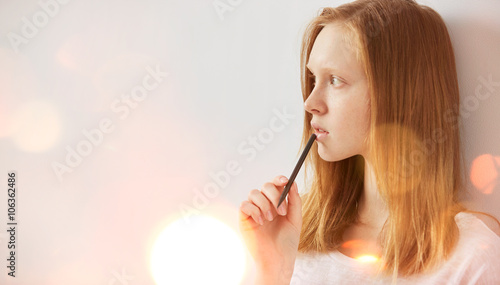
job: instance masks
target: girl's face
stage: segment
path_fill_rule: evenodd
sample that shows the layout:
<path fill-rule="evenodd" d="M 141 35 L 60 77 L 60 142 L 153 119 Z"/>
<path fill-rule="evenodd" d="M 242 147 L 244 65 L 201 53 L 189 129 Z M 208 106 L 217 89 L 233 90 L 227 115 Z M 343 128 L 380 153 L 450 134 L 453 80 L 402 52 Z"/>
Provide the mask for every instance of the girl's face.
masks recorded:
<path fill-rule="evenodd" d="M 365 142 L 367 138 L 370 124 L 370 99 L 368 89 L 368 83 L 361 63 L 357 61 L 355 51 L 352 46 L 343 40 L 342 36 L 345 32 L 340 25 L 333 23 L 325 25 L 315 40 L 307 66 L 314 76 L 315 85 L 309 97 L 304 103 L 305 110 L 313 115 L 311 123 L 317 136 L 318 150 L 320 157 L 326 161 L 338 161 L 360 154 L 366 157 L 367 146 Z"/>

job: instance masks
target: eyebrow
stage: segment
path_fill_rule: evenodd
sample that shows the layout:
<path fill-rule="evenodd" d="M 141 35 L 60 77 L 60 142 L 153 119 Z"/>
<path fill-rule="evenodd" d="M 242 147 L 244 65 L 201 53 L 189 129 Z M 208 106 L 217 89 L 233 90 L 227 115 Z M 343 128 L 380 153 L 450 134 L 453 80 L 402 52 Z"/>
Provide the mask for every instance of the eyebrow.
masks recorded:
<path fill-rule="evenodd" d="M 339 72 L 340 70 L 336 68 L 332 67 L 330 67 L 330 64 L 328 64 L 325 66 L 320 68 L 320 70 L 336 72 Z M 309 64 L 310 63 L 306 64 L 306 68 L 311 72 L 312 72 L 312 69 L 308 66 Z"/>

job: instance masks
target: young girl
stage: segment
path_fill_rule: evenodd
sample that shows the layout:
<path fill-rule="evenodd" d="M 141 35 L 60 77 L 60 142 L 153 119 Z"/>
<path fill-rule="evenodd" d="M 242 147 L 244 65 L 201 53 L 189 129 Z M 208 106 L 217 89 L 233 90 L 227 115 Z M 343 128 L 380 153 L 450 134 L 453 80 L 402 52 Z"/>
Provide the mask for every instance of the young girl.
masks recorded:
<path fill-rule="evenodd" d="M 302 147 L 314 131 L 318 137 L 310 152 L 305 167 L 308 192 L 301 197 L 294 182 L 286 201 L 277 210 L 276 206 L 287 179 L 279 175 L 259 190 L 254 189 L 240 207 L 240 230 L 257 266 L 257 284 L 408 284 L 500 284 L 500 223 L 489 227 L 478 218 L 460 204 L 457 197 L 463 186 L 462 162 L 459 137 L 459 89 L 452 45 L 444 22 L 434 10 L 410 0 L 360 0 L 334 8 L 326 8 L 310 24 L 303 38 L 301 64 L 305 117 Z"/>

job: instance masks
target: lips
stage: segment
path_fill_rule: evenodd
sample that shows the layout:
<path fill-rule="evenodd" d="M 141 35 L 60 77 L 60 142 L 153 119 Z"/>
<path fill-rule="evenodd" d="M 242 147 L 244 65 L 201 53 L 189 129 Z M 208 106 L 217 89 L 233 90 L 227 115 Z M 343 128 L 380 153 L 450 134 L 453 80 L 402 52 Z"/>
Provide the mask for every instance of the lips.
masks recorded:
<path fill-rule="evenodd" d="M 323 140 L 329 133 L 328 131 L 323 128 L 323 127 L 318 124 L 314 123 L 311 122 L 311 125 L 314 130 L 314 134 L 315 133 L 317 137 L 316 140 L 319 141 Z"/>
<path fill-rule="evenodd" d="M 330 133 L 324 129 L 324 128 L 319 125 L 315 123 L 311 123 L 312 128 L 315 130 L 315 133 Z"/>

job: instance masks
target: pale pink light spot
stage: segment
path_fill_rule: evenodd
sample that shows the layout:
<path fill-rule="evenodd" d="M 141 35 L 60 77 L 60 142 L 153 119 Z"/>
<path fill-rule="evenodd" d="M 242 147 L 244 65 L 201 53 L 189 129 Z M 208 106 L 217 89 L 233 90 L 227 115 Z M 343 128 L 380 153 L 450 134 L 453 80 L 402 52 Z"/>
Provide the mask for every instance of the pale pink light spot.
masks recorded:
<path fill-rule="evenodd" d="M 470 178 L 472 183 L 477 190 L 484 194 L 491 194 L 498 182 L 498 178 L 500 162 L 500 157 L 494 157 L 488 153 L 483 155 L 479 156 L 472 162 L 470 174 Z"/>

